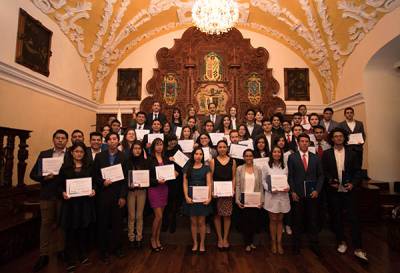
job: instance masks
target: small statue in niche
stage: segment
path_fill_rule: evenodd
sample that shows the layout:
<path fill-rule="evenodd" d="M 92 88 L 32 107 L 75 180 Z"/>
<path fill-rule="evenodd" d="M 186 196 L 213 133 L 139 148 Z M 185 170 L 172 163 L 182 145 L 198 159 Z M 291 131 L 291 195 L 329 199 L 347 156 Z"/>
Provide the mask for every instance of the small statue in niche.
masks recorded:
<path fill-rule="evenodd" d="M 168 74 L 164 76 L 163 81 L 162 91 L 163 93 L 163 97 L 165 101 L 168 105 L 174 105 L 176 101 L 178 90 L 178 84 L 174 74 L 172 73 L 168 73 Z"/>
<path fill-rule="evenodd" d="M 222 66 L 221 57 L 216 54 L 217 53 L 211 52 L 204 57 L 204 73 L 203 80 L 208 81 L 221 81 L 222 79 Z"/>

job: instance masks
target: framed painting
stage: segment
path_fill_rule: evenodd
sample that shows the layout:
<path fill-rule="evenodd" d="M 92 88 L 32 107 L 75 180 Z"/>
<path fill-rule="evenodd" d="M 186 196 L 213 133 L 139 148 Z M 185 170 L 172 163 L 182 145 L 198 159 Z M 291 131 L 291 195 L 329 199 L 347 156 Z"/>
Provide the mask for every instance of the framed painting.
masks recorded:
<path fill-rule="evenodd" d="M 49 75 L 49 65 L 51 54 L 51 48 L 52 32 L 31 16 L 24 10 L 20 8 L 19 13 L 17 40 L 15 61 L 20 64 L 48 77 Z"/>
<path fill-rule="evenodd" d="M 290 101 L 310 101 L 309 80 L 309 68 L 284 68 L 284 72 L 285 94 L 285 100 Z"/>
<path fill-rule="evenodd" d="M 142 68 L 125 68 L 123 69 L 118 69 L 117 92 L 117 100 L 141 100 L 141 95 L 142 73 Z"/>

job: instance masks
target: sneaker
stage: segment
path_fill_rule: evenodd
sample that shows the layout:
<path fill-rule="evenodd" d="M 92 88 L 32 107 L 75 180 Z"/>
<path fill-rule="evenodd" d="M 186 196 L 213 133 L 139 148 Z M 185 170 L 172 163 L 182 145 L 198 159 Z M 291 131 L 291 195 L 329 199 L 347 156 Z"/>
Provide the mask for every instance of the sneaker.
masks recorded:
<path fill-rule="evenodd" d="M 358 258 L 364 261 L 368 261 L 367 255 L 366 252 L 360 249 L 354 251 L 354 255 Z"/>
<path fill-rule="evenodd" d="M 285 227 L 285 231 L 287 235 L 292 235 L 292 230 L 290 226 L 286 225 Z"/>
<path fill-rule="evenodd" d="M 246 252 L 251 252 L 252 249 L 250 245 L 247 245 L 245 249 Z"/>
<path fill-rule="evenodd" d="M 347 250 L 347 244 L 345 242 L 341 242 L 338 246 L 337 250 L 339 253 L 344 254 Z"/>

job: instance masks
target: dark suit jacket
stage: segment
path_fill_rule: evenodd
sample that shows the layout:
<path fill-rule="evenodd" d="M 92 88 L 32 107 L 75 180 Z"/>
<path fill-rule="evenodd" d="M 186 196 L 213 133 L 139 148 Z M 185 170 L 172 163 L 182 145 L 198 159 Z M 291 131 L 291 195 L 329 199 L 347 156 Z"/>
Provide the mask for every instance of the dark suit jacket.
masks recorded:
<path fill-rule="evenodd" d="M 252 132 L 250 136 L 254 141 L 258 135 L 259 137 L 259 135 L 264 133 L 264 131 L 262 127 L 263 126 L 257 125 L 259 124 L 254 123 L 254 127 Z"/>
<path fill-rule="evenodd" d="M 300 197 L 305 197 L 304 186 L 305 181 L 316 181 L 317 183 L 316 190 L 320 193 L 323 187 L 324 179 L 322 164 L 318 156 L 312 153 L 308 152 L 308 167 L 306 172 L 304 169 L 303 162 L 301 156 L 299 152 L 295 152 L 289 156 L 288 163 L 288 180 L 291 190 L 296 193 Z"/>
<path fill-rule="evenodd" d="M 339 125 L 339 123 L 333 120 L 330 121 L 329 128 L 325 128 L 325 124 L 324 126 L 323 118 L 321 121 L 320 119 L 319 125 L 323 127 L 326 129 L 327 132 L 329 132 L 333 130 L 333 129 L 338 127 Z"/>
<path fill-rule="evenodd" d="M 344 169 L 344 173 L 342 177 L 344 183 L 352 183 L 354 187 L 359 185 L 361 181 L 360 170 L 359 166 L 360 166 L 358 157 L 349 147 L 345 147 L 345 156 Z M 336 160 L 333 147 L 325 151 L 324 151 L 322 159 L 324 173 L 325 177 L 325 181 L 328 183 L 334 179 L 338 179 L 338 174 Z M 331 190 L 335 190 L 333 187 L 327 187 Z"/>
<path fill-rule="evenodd" d="M 356 122 L 353 132 L 348 126 L 346 120 L 343 121 L 338 124 L 338 127 L 344 129 L 348 134 L 357 133 L 362 133 L 364 141 L 365 141 L 366 137 L 363 124 L 361 121 L 355 120 L 355 124 Z M 363 144 L 358 144 L 354 145 L 351 145 L 355 151 L 356 150 L 362 151 L 363 149 Z"/>
<path fill-rule="evenodd" d="M 147 127 L 148 125 L 150 128 L 153 121 L 153 112 L 147 114 L 146 123 Z M 158 119 L 162 122 L 160 123 L 165 124 L 167 122 L 167 118 L 166 118 L 165 114 L 164 114 L 160 112 L 158 114 Z"/>
<path fill-rule="evenodd" d="M 220 115 L 216 115 L 216 119 L 214 125 L 214 132 L 215 132 L 219 129 L 220 125 L 222 122 L 222 116 Z M 201 123 L 201 127 L 203 128 L 204 126 L 204 124 L 207 120 L 211 120 L 210 115 L 205 115 Z"/>
<path fill-rule="evenodd" d="M 42 158 L 53 158 L 53 148 L 47 150 L 40 152 L 35 164 L 30 173 L 30 178 L 35 181 L 41 184 L 40 197 L 41 200 L 48 200 L 57 199 L 61 197 L 59 194 L 60 178 L 57 174 L 53 179 L 49 180 L 44 180 L 44 176 L 42 176 Z M 66 156 L 69 152 L 67 150 L 64 157 L 64 163 L 66 160 Z"/>
<path fill-rule="evenodd" d="M 120 151 L 118 151 L 113 165 L 121 164 L 124 174 L 125 179 L 118 181 L 113 183 L 107 187 L 104 186 L 104 179 L 102 178 L 101 169 L 107 167 L 111 166 L 109 162 L 109 156 L 108 149 L 97 154 L 94 161 L 93 166 L 93 183 L 95 183 L 98 190 L 100 198 L 105 195 L 111 195 L 115 199 L 122 198 L 126 198 L 128 190 L 128 185 L 127 181 L 128 175 L 128 161 L 124 153 Z"/>
<path fill-rule="evenodd" d="M 137 128 L 138 130 L 138 124 L 136 122 L 132 122 L 131 125 L 130 129 L 131 128 L 132 128 L 136 130 Z M 145 122 L 144 127 L 143 129 L 148 130 L 152 129 L 151 128 L 151 126 L 148 126 Z"/>

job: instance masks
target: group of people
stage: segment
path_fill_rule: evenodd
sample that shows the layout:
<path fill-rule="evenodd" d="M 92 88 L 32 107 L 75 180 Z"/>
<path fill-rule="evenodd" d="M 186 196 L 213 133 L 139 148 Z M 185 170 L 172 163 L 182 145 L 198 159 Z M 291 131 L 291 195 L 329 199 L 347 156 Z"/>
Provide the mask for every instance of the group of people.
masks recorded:
<path fill-rule="evenodd" d="M 345 120 L 339 123 L 333 121 L 333 108 L 325 108 L 321 117 L 315 113 L 307 114 L 307 107 L 301 104 L 291 120 L 285 120 L 282 114 L 276 113 L 267 119 L 262 111 L 248 109 L 242 121 L 237 115 L 237 107 L 231 107 L 226 116 L 217 115 L 215 103 L 208 104 L 209 114 L 199 119 L 193 106 L 188 105 L 185 119 L 179 109 L 174 109 L 170 120 L 162 113 L 160 102 L 154 101 L 151 113 L 134 112 L 128 128 L 123 131 L 119 120 L 112 118 L 100 131 L 90 133 L 90 145 L 85 147 L 83 131 L 76 129 L 71 134 L 71 146 L 67 147 L 69 134 L 60 128 L 53 135 L 53 147 L 40 153 L 30 175 L 33 180 L 41 183 L 40 205 L 41 211 L 40 256 L 33 270 L 38 271 L 48 264 L 50 252 L 64 253 L 67 272 L 74 272 L 78 264 L 87 264 L 89 239 L 94 232 L 97 236 L 97 244 L 102 262 L 108 263 L 110 254 L 120 257 L 124 257 L 123 246 L 124 215 L 127 210 L 128 239 L 131 247 L 143 247 L 143 213 L 147 201 L 154 212 L 154 217 L 151 229 L 150 247 L 153 252 L 160 252 L 165 248 L 160 239 L 160 232 L 168 228 L 170 232 L 176 232 L 176 214 L 181 211 L 190 218 L 194 253 L 204 253 L 207 229 L 213 222 L 217 238 L 217 246 L 220 251 L 230 249 L 229 235 L 232 221 L 243 235 L 245 251 L 250 252 L 256 248 L 254 237 L 261 223 L 269 223 L 271 251 L 275 254 L 284 254 L 282 243 L 282 232 L 292 236 L 292 250 L 295 255 L 300 253 L 302 232 L 307 231 L 311 249 L 317 256 L 321 255 L 318 239 L 324 213 L 329 212 L 331 227 L 336 236 L 338 252 L 344 254 L 347 250 L 344 228 L 344 211 L 351 225 L 351 234 L 355 257 L 367 261 L 367 254 L 362 248 L 356 189 L 360 186 L 363 148 L 363 141 L 349 142 L 349 136 L 360 133 L 365 140 L 363 123 L 354 119 L 354 109 L 349 107 L 344 110 Z M 67 192 L 67 182 L 74 179 L 91 177 L 92 189 L 85 196 L 73 197 Z M 131 170 L 149 170 L 149 187 L 142 187 L 132 182 Z M 43 173 L 43 161 L 47 158 L 63 158 L 59 173 Z M 157 173 L 157 166 L 174 165 L 174 179 L 163 179 Z M 104 169 L 121 164 L 123 176 L 116 180 L 104 175 Z M 214 190 L 219 182 L 229 182 L 232 187 L 230 196 L 218 196 Z M 200 202 L 195 200 L 194 189 L 207 186 L 206 198 Z M 177 162 L 176 153 L 182 150 L 189 159 L 183 166 Z M 246 145 L 241 156 L 233 156 L 231 150 L 234 145 Z M 183 151 L 179 143 L 183 140 L 192 140 L 193 148 Z M 247 198 L 256 196 L 256 205 L 247 205 Z M 274 187 L 278 176 L 283 181 L 284 187 Z M 213 142 L 213 133 L 224 133 L 223 137 Z"/>

